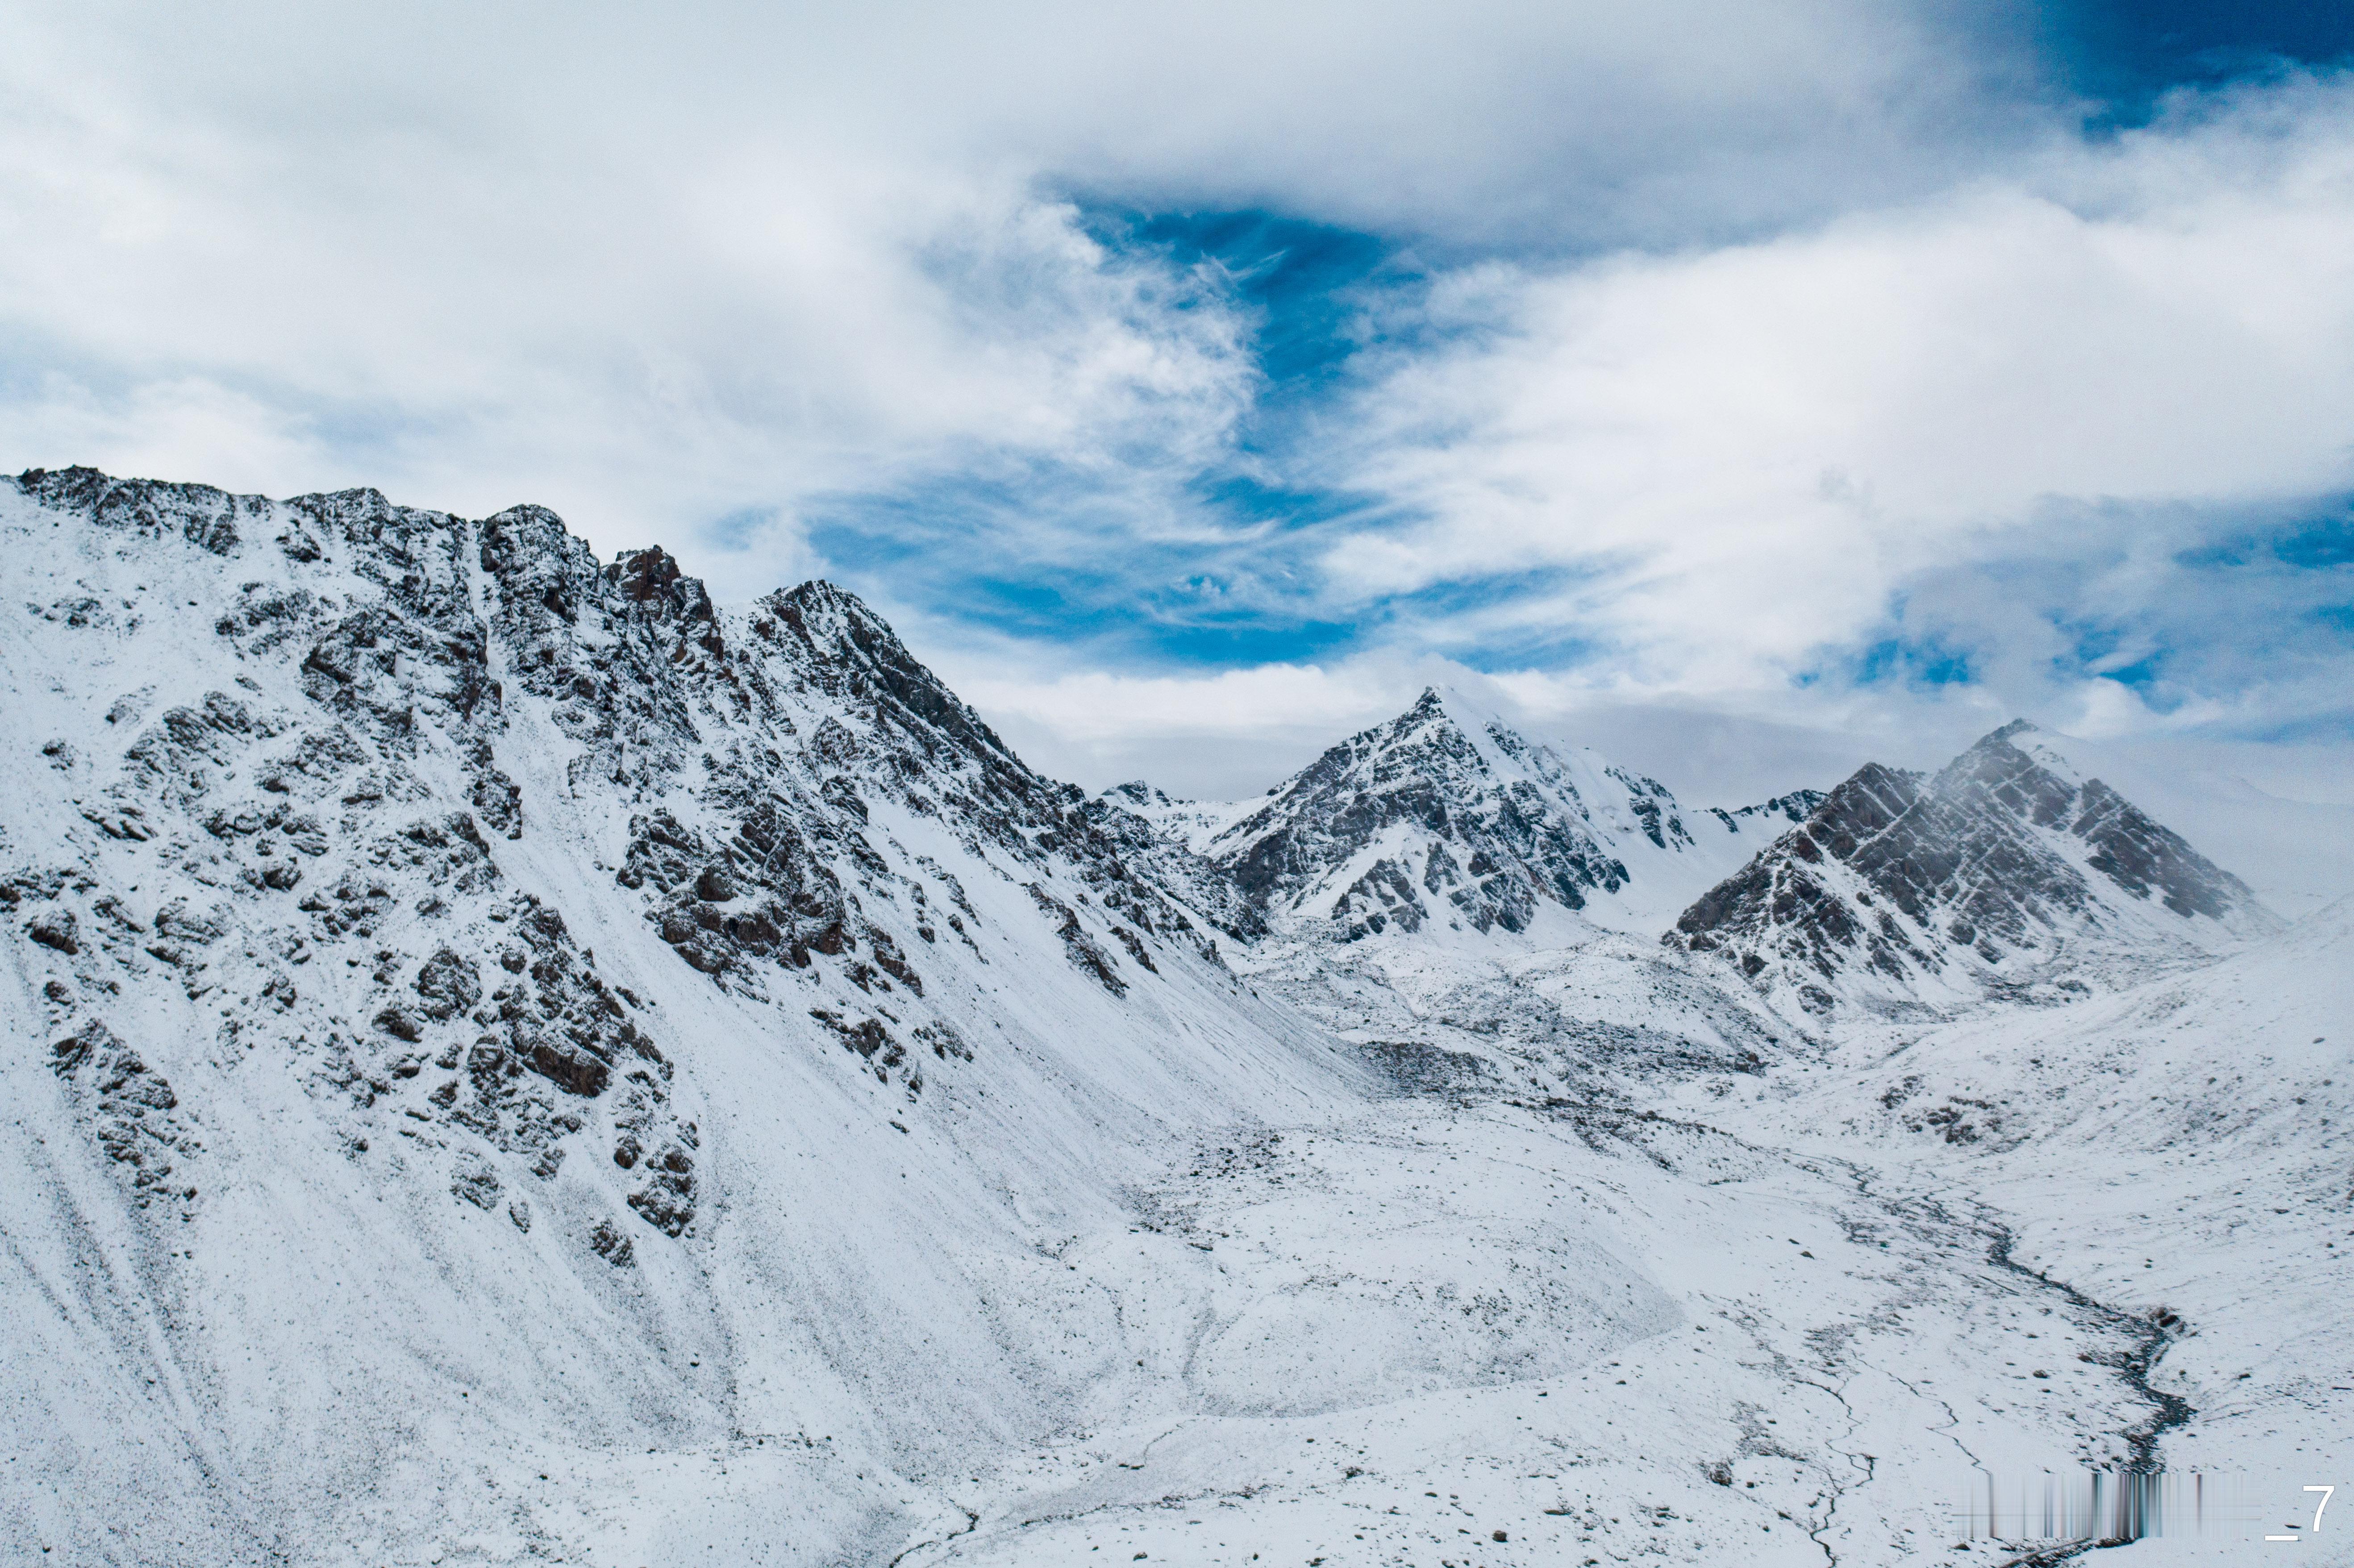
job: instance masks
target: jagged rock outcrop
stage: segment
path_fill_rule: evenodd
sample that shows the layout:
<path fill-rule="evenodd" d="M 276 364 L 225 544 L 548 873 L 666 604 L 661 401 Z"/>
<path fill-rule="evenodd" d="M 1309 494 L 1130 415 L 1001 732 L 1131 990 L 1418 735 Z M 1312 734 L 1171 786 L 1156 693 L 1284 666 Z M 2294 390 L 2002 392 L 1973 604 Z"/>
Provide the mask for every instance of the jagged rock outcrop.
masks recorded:
<path fill-rule="evenodd" d="M 1760 989 L 1783 991 L 1809 1013 L 1826 1014 L 1845 999 L 1882 1005 L 1968 999 L 1993 990 L 2018 992 L 2041 980 L 2067 985 L 2069 972 L 2086 964 L 2125 966 L 2199 952 L 2274 924 L 2246 886 L 2096 779 L 2080 778 L 2063 757 L 2036 742 L 2034 726 L 2019 720 L 1990 734 L 1932 777 L 1870 763 L 1811 807 L 1801 824 L 1687 908 L 1665 939 L 1671 947 L 1727 960 Z"/>
<path fill-rule="evenodd" d="M 523 835 L 518 788 L 493 759 L 507 734 L 497 661 L 546 687 L 567 666 L 546 638 L 497 652 L 476 596 L 504 601 L 522 586 L 553 599 L 551 551 L 577 567 L 584 552 L 514 542 L 515 514 L 473 528 L 449 515 L 395 506 L 370 491 L 276 503 L 192 486 L 122 482 L 80 470 L 23 476 L 19 491 L 157 577 L 175 567 L 136 542 L 177 539 L 260 573 L 233 586 L 201 581 L 193 601 L 153 594 L 69 628 L 94 661 L 133 648 L 151 614 L 199 641 L 187 662 L 247 672 L 145 719 L 155 683 L 125 694 L 104 715 L 123 743 L 116 764 L 92 753 L 70 768 L 81 817 L 111 843 L 131 884 L 176 892 L 144 921 L 87 858 L 12 876 L 20 901 L 37 893 L 32 936 L 91 931 L 95 940 L 49 944 L 73 963 L 50 995 L 58 1010 L 167 983 L 218 1010 L 220 1047 L 233 1055 L 289 1050 L 321 1093 L 341 1097 L 389 1133 L 483 1163 L 500 1154 L 545 1181 L 595 1124 L 645 1127 L 691 1147 L 695 1131 L 669 1112 L 670 1061 L 571 936 L 562 913 L 508 883 L 492 844 Z"/>
<path fill-rule="evenodd" d="M 172 1114 L 179 1103 L 169 1083 L 101 1020 L 92 1018 L 52 1045 L 52 1068 L 65 1083 L 105 1157 L 117 1164 L 139 1208 L 148 1208 L 158 1199 L 192 1202 L 199 1193 L 177 1170 L 173 1157 L 195 1155 L 202 1150 L 191 1129 Z"/>
<path fill-rule="evenodd" d="M 1141 782 L 1115 787 L 1086 800 L 1081 807 L 1091 828 L 1114 846 L 1119 860 L 1211 927 L 1241 943 L 1254 942 L 1267 933 L 1264 916 L 1220 867 L 1197 853 L 1174 829 L 1172 813 L 1182 815 L 1183 806 Z"/>

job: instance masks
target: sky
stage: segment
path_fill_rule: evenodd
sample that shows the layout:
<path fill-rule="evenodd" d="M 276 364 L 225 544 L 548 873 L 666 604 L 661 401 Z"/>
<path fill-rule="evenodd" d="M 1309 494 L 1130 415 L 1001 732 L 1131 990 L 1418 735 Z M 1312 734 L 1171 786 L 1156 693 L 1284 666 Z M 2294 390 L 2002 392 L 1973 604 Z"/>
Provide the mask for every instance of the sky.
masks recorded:
<path fill-rule="evenodd" d="M 1828 784 L 1865 758 L 1928 766 L 2014 715 L 2299 800 L 2354 801 L 2354 14 L 2337 0 L 1919 4 L 1863 0 L 1129 5 L 395 4 L 357 12 L 238 0 L 202 9 L 0 0 L 0 467 L 91 465 L 281 495 L 359 485 L 472 515 L 535 500 L 607 552 L 662 542 L 732 600 L 822 575 L 860 592 L 1037 765 L 1094 786 L 1141 775 L 1185 794 L 1253 793 L 1440 680 L 1720 801 Z"/>

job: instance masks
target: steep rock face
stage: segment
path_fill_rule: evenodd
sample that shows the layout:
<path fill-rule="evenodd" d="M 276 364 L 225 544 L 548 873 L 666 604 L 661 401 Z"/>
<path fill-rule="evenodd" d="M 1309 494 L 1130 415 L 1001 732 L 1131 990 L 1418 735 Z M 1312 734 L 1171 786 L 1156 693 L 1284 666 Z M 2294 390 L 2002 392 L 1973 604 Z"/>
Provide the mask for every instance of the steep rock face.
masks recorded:
<path fill-rule="evenodd" d="M 1591 756 L 1532 741 L 1502 722 L 1433 688 L 1399 717 L 1343 741 L 1208 841 L 1204 853 L 1281 927 L 1357 939 L 1390 931 L 1412 935 L 1433 924 L 1483 933 L 1524 931 L 1544 906 L 1579 912 L 1597 900 L 1618 901 L 1637 882 L 1673 881 L 1680 863 L 1699 861 L 1693 832 L 1667 788 Z"/>
<path fill-rule="evenodd" d="M 173 552 L 146 541 L 184 541 L 256 575 L 172 595 L 133 582 L 132 593 L 25 609 L 68 630 L 75 656 L 96 667 L 130 658 L 146 630 L 204 646 L 136 666 L 142 675 L 221 682 L 166 706 L 154 679 L 121 695 L 103 715 L 117 758 L 53 742 L 75 808 L 126 873 L 120 887 L 67 836 L 34 845 L 6 882 L 34 936 L 44 920 L 74 927 L 76 902 L 88 901 L 92 938 L 47 989 L 56 1027 L 133 1031 L 139 991 L 167 986 L 217 1016 L 217 1049 L 228 1057 L 290 1050 L 317 1087 L 405 1134 L 494 1150 L 545 1181 L 597 1128 L 690 1150 L 696 1132 L 670 1113 L 670 1062 L 572 938 L 562 914 L 509 885 L 491 844 L 523 834 L 516 787 L 493 761 L 505 725 L 466 530 L 445 515 L 394 506 L 371 490 L 273 503 L 195 486 L 122 482 L 80 470 L 25 475 L 17 486 L 58 528 L 86 524 L 83 553 L 108 552 L 146 578 L 173 575 Z M 690 1181 L 662 1201 L 673 1234 L 692 1216 Z"/>
<path fill-rule="evenodd" d="M 1685 910 L 1665 939 L 1672 948 L 1726 958 L 1760 988 L 1784 991 L 1809 1012 L 1828 1013 L 1843 997 L 1883 1005 L 1967 996 L 2053 980 L 2087 963 L 2115 967 L 2200 952 L 2275 924 L 2245 886 L 2095 779 L 2084 779 L 2020 720 L 1990 734 L 1933 777 L 1870 764 L 1814 804 L 1802 823 Z"/>
<path fill-rule="evenodd" d="M 1164 822 L 1130 808 L 1129 803 L 1148 788 L 1140 784 L 1116 787 L 1086 800 L 1081 808 L 1089 828 L 1107 842 L 1124 863 L 1203 921 L 1238 942 L 1252 942 L 1266 935 L 1267 926 L 1262 912 L 1245 896 L 1222 869 L 1202 857 Z"/>

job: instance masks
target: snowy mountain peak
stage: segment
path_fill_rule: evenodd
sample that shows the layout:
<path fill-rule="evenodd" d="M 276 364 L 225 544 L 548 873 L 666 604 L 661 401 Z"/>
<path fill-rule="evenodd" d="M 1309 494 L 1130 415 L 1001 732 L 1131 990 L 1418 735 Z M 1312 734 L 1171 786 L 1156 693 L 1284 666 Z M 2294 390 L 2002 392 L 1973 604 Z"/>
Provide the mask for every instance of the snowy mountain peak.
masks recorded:
<path fill-rule="evenodd" d="M 1735 809 L 1710 808 L 1709 812 L 1727 832 L 1736 834 L 1755 831 L 1777 819 L 1795 824 L 1802 822 L 1825 797 L 1825 791 L 1808 789 L 1797 790 L 1752 805 Z"/>
<path fill-rule="evenodd" d="M 712 622 L 715 619 L 714 606 L 701 579 L 685 577 L 678 562 L 659 546 L 624 553 L 604 569 L 605 577 L 615 585 L 623 599 L 658 619 L 685 622 Z"/>
<path fill-rule="evenodd" d="M 1762 989 L 1787 991 L 1803 1009 L 1821 1014 L 1845 998 L 1885 1007 L 1959 999 L 2045 982 L 2083 987 L 2076 971 L 2126 973 L 2147 963 L 2204 953 L 2277 924 L 2245 886 L 2096 779 L 2084 778 L 2022 719 L 1991 732 L 1932 777 L 1869 763 L 1819 801 L 1797 827 L 1684 911 L 1667 941 L 1691 952 L 1723 954 Z"/>
<path fill-rule="evenodd" d="M 1548 910 L 1657 931 L 1694 888 L 1728 868 L 1726 847 L 1697 842 L 1673 794 L 1657 780 L 1612 765 L 1591 751 L 1535 740 L 1459 693 L 1428 687 L 1399 716 L 1341 741 L 1206 842 L 1204 852 L 1280 929 L 1319 930 L 1348 941 L 1394 932 L 1408 937 L 1434 923 L 1469 931 L 1522 933 Z M 1725 815 L 1723 823 L 1736 842 L 1750 825 Z M 1650 895 L 1676 892 L 1672 904 Z"/>
<path fill-rule="evenodd" d="M 997 779 L 997 789 L 1024 797 L 1046 788 L 1045 783 L 1013 754 L 988 725 L 908 651 L 889 625 L 854 594 L 821 578 L 758 600 L 750 628 L 764 644 L 794 651 L 806 678 L 829 696 L 853 705 L 874 721 L 921 746 L 928 757 L 961 756 Z"/>
<path fill-rule="evenodd" d="M 2040 733 L 2038 726 L 2025 717 L 2017 717 L 1982 737 L 1971 749 L 1993 747 L 2009 742 L 2019 736 Z"/>

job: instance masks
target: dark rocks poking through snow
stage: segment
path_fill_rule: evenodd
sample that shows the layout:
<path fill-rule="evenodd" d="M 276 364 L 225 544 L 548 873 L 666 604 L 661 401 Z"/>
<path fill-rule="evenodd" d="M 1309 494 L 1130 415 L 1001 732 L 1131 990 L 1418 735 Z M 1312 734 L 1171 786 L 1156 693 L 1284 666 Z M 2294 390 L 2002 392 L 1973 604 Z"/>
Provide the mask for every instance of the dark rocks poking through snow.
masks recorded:
<path fill-rule="evenodd" d="M 1799 826 L 1687 909 L 1665 940 L 1687 952 L 1719 955 L 1760 986 L 1787 986 L 1807 1011 L 1826 1012 L 1856 986 L 1883 997 L 1912 992 L 1925 980 L 1960 981 L 1968 989 L 2052 974 L 2070 957 L 2112 950 L 2128 959 L 2171 952 L 2199 917 L 2219 931 L 2268 921 L 2247 887 L 2096 779 L 2075 780 L 2057 758 L 2021 748 L 2032 727 L 2020 721 L 1990 734 L 1932 778 L 1871 763 L 1819 801 Z"/>
<path fill-rule="evenodd" d="M 389 503 L 371 490 L 272 503 L 193 487 L 113 481 L 82 471 L 30 481 L 29 493 L 107 534 L 186 539 L 217 555 L 265 532 L 284 556 L 271 579 L 221 586 L 207 621 L 228 672 L 277 666 L 292 675 L 293 706 L 273 705 L 245 674 L 138 727 L 79 805 L 99 832 L 149 863 L 136 875 L 170 890 L 147 929 L 105 920 L 93 951 L 90 906 L 40 907 L 27 935 L 80 963 L 82 983 L 110 990 L 169 975 L 195 1000 L 221 997 L 224 1042 L 238 1054 L 268 1040 L 308 1064 L 308 1081 L 362 1107 L 401 1111 L 388 1131 L 455 1138 L 466 1170 L 551 1178 L 590 1122 L 610 1119 L 678 1154 L 647 1175 L 641 1213 L 673 1235 L 693 1216 L 692 1163 L 668 1106 L 671 1064 L 603 982 L 557 910 L 507 886 L 490 844 L 524 834 L 520 790 L 495 760 L 507 736 L 507 681 L 541 690 L 580 679 L 547 623 L 577 626 L 565 595 L 577 584 L 610 587 L 646 614 L 695 617 L 695 602 L 651 568 L 610 585 L 584 547 L 531 508 L 474 524 Z M 684 710 L 662 701 L 661 654 L 642 648 L 635 672 L 656 695 L 623 707 L 678 735 Z M 147 706 L 140 693 L 107 711 L 106 723 L 130 730 Z M 592 732 L 575 694 L 557 718 Z M 531 613 L 515 613 L 510 582 L 534 597 Z"/>
<path fill-rule="evenodd" d="M 1073 965 L 1092 977 L 1116 996 L 1126 993 L 1129 982 L 1117 971 L 1116 961 L 1091 938 L 1075 908 L 1055 897 L 1035 881 L 1026 885 L 1031 897 L 1053 925 Z"/>
<path fill-rule="evenodd" d="M 1671 795 L 1658 782 L 1609 768 L 1578 768 L 1549 747 L 1532 743 L 1499 721 L 1466 721 L 1433 689 L 1399 718 L 1351 736 L 1282 787 L 1268 802 L 1217 836 L 1206 852 L 1246 898 L 1261 909 L 1327 907 L 1335 932 L 1352 938 L 1396 928 L 1410 935 L 1438 917 L 1484 932 L 1525 930 L 1541 901 L 1581 910 L 1595 892 L 1616 893 L 1628 882 L 1628 869 L 1611 843 L 1617 827 L 1662 848 L 1682 849 L 1692 842 Z"/>
<path fill-rule="evenodd" d="M 1112 995 L 1161 975 L 1172 949 L 1217 959 L 1210 931 L 1255 932 L 1257 916 L 1222 877 L 1108 808 L 1030 770 L 853 595 L 813 582 L 726 613 L 660 548 L 602 562 L 546 509 L 523 505 L 477 522 L 396 505 L 369 490 L 276 502 L 75 471 L 26 475 L 19 492 L 169 577 L 192 546 L 205 559 L 201 626 L 217 654 L 218 690 L 154 705 L 153 684 L 113 703 L 104 722 L 124 736 L 114 762 L 58 740 L 50 762 L 89 784 L 75 802 L 83 817 L 171 893 L 149 928 L 101 920 L 86 888 L 11 896 L 24 938 L 76 966 L 60 1014 L 90 985 L 165 980 L 212 1007 L 229 1056 L 280 1044 L 313 1087 L 389 1122 L 382 1133 L 449 1141 L 505 1183 L 550 1179 L 582 1142 L 635 1178 L 629 1205 L 657 1231 L 684 1234 L 696 1209 L 695 1137 L 670 1109 L 670 1061 L 569 935 L 564 911 L 510 884 L 493 847 L 533 832 L 524 790 L 501 758 L 561 749 L 557 773 L 578 817 L 629 823 L 614 873 L 669 952 L 709 983 L 847 1043 L 863 1073 L 920 1087 L 910 1032 L 945 1072 L 972 1056 L 954 1023 L 931 1012 L 920 953 L 956 943 L 961 962 L 984 963 L 980 916 L 955 873 L 898 842 L 884 820 L 935 822 L 997 874 L 1041 889 L 1052 939 Z M 118 639 L 135 634 L 149 606 L 81 596 L 56 609 L 57 636 Z M 917 1013 L 894 1031 L 864 1014 L 885 1002 Z"/>
<path fill-rule="evenodd" d="M 174 1157 L 195 1153 L 199 1147 L 174 1114 L 180 1103 L 170 1084 L 102 1022 L 93 1019 L 52 1046 L 51 1067 L 64 1082 L 100 1148 L 122 1171 L 140 1208 L 159 1197 L 185 1203 L 197 1197 L 197 1190 L 175 1166 Z"/>
<path fill-rule="evenodd" d="M 1808 789 L 1793 791 L 1751 806 L 1732 810 L 1711 808 L 1710 814 L 1718 820 L 1729 832 L 1739 833 L 1748 823 L 1779 819 L 1793 823 L 1802 823 L 1825 799 L 1826 791 Z"/>

